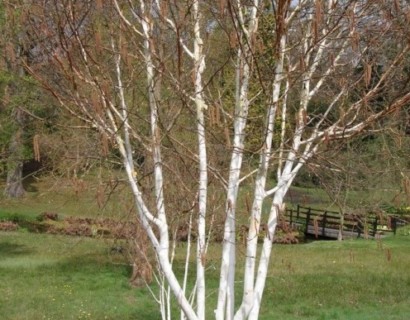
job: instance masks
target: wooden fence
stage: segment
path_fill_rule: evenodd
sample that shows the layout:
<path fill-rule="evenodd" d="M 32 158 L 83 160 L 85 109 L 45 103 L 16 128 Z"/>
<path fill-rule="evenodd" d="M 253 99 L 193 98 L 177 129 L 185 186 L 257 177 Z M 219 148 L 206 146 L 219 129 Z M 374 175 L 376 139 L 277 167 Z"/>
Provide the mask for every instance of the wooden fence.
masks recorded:
<path fill-rule="evenodd" d="M 385 232 L 391 232 L 396 233 L 397 225 L 397 219 L 393 216 L 388 216 L 382 220 L 379 216 L 375 215 L 364 216 L 352 214 L 345 214 L 343 215 L 338 212 L 326 210 L 322 210 L 299 206 L 295 209 L 287 209 L 284 215 L 285 221 L 291 225 L 303 228 L 305 236 L 312 235 L 316 237 L 338 238 L 340 228 L 344 237 L 374 237 Z"/>

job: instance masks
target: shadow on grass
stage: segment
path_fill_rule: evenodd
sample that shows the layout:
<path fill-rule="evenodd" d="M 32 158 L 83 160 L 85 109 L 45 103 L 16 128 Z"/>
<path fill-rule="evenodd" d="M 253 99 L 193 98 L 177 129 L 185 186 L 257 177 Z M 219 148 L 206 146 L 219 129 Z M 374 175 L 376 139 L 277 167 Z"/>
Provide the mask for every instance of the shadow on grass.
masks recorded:
<path fill-rule="evenodd" d="M 53 279 L 53 283 L 50 288 L 57 288 L 55 295 L 59 293 L 64 295 L 66 291 L 65 286 L 68 285 L 74 292 L 73 296 L 69 295 L 67 296 L 74 305 L 81 303 L 82 300 L 87 301 L 87 307 L 90 313 L 95 314 L 101 319 L 159 319 L 160 317 L 157 304 L 152 298 L 147 288 L 143 287 L 139 288 L 134 288 L 129 285 L 129 279 L 132 272 L 131 266 L 125 262 L 113 262 L 99 252 L 89 254 L 80 254 L 64 257 L 59 261 L 51 266 L 39 266 L 35 269 L 37 274 L 41 274 Z M 154 291 L 159 290 L 155 286 Z"/>
<path fill-rule="evenodd" d="M 67 281 L 74 283 L 83 290 L 107 290 L 105 288 L 116 287 L 116 290 L 122 290 L 128 288 L 128 280 L 132 273 L 132 266 L 128 264 L 126 260 L 120 261 L 112 261 L 100 251 L 96 249 L 96 252 L 62 252 L 59 258 L 54 260 L 50 263 L 38 265 L 32 271 L 38 274 L 44 274 L 59 280 L 63 278 Z"/>
<path fill-rule="evenodd" d="M 0 256 L 1 258 L 5 258 L 9 256 L 27 255 L 28 254 L 33 253 L 34 250 L 24 245 L 7 242 L 2 242 L 4 243 L 0 243 Z"/>

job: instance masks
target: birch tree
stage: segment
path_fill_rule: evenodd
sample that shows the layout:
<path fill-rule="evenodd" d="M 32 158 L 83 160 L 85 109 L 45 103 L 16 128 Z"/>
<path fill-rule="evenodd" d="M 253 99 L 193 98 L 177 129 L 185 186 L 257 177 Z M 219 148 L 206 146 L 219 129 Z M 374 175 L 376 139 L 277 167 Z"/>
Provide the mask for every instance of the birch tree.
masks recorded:
<path fill-rule="evenodd" d="M 58 101 L 70 113 L 98 131 L 121 155 L 123 166 L 134 200 L 137 214 L 156 254 L 159 270 L 166 283 L 158 300 L 163 318 L 170 319 L 166 286 L 170 288 L 182 312 L 181 318 L 202 319 L 213 309 L 215 319 L 257 319 L 260 311 L 278 218 L 285 209 L 285 197 L 300 169 L 314 156 L 332 146 L 332 141 L 347 139 L 372 129 L 372 123 L 392 114 L 410 103 L 410 93 L 406 88 L 384 98 L 381 104 L 379 98 L 391 84 L 406 81 L 403 66 L 408 58 L 409 46 L 407 26 L 410 18 L 408 3 L 404 1 L 299 0 L 245 1 L 240 0 L 211 2 L 193 0 L 179 1 L 154 0 L 77 2 L 70 0 L 49 0 L 39 4 L 34 1 L 30 8 L 32 32 L 38 39 L 39 65 L 26 67 Z M 176 210 L 184 210 L 171 204 L 169 194 L 172 188 L 180 188 L 189 195 L 196 222 L 196 276 L 193 285 L 195 299 L 190 299 L 185 280 L 179 281 L 172 263 L 171 222 Z M 210 207 L 210 177 L 219 183 L 211 188 L 223 195 L 225 204 L 218 214 L 224 221 L 219 283 L 216 306 L 207 305 L 206 263 L 208 226 L 207 212 Z M 236 272 L 238 214 L 242 186 L 253 186 L 252 203 L 249 209 L 244 274 Z M 215 118 L 215 111 L 223 118 L 224 148 L 231 158 L 227 165 L 210 161 L 209 139 L 216 134 L 211 125 Z M 250 130 L 249 113 L 256 108 L 262 109 L 264 126 L 259 138 L 260 146 L 250 145 L 256 131 Z M 152 164 L 152 178 L 144 182 L 134 156 L 142 151 Z M 217 36 L 225 39 L 219 54 L 229 57 L 217 65 L 210 65 L 211 53 L 219 50 L 213 47 Z M 228 84 L 235 95 L 229 98 L 224 87 L 214 82 L 225 72 L 234 75 L 234 81 Z M 263 42 L 258 28 L 261 17 L 271 15 L 273 22 Z M 176 174 L 170 168 L 186 160 L 193 164 L 189 175 Z M 261 66 L 257 53 L 269 50 L 272 65 Z M 241 301 L 234 301 L 238 278 L 243 279 L 243 295 Z M 260 158 L 256 164 L 244 164 L 250 150 Z M 262 244 L 258 243 L 262 226 L 266 226 Z M 315 108 L 314 99 L 320 99 L 324 108 Z M 172 186 L 166 181 L 179 181 Z"/>

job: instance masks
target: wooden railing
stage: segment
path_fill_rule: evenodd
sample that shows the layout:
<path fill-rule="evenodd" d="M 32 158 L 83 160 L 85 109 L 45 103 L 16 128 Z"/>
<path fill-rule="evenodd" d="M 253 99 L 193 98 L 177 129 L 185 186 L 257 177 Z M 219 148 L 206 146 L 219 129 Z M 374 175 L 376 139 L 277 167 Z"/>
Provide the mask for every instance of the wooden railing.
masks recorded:
<path fill-rule="evenodd" d="M 291 225 L 301 227 L 306 235 L 313 235 L 316 237 L 321 237 L 338 238 L 339 232 L 341 230 L 344 237 L 364 237 L 369 236 L 374 237 L 383 232 L 392 232 L 396 233 L 397 225 L 397 220 L 395 216 L 390 216 L 381 221 L 379 217 L 375 215 L 363 216 L 352 214 L 344 214 L 334 211 L 315 209 L 298 205 L 295 209 L 287 209 L 284 215 L 285 221 Z M 382 225 L 386 227 L 381 229 Z"/>

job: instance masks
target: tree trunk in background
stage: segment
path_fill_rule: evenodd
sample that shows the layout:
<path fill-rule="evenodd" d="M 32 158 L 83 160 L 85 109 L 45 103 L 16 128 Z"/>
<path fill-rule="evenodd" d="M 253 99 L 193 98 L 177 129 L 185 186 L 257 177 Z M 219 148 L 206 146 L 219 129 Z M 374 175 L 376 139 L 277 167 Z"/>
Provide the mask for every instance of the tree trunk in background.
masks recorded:
<path fill-rule="evenodd" d="M 6 186 L 4 192 L 4 196 L 12 198 L 18 198 L 24 196 L 25 190 L 23 184 L 23 169 L 24 149 L 23 140 L 25 119 L 25 115 L 22 110 L 18 108 L 14 111 L 14 115 L 17 129 L 11 140 L 8 152 L 9 156 L 7 162 L 7 181 Z"/>

